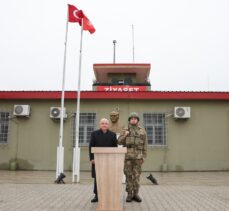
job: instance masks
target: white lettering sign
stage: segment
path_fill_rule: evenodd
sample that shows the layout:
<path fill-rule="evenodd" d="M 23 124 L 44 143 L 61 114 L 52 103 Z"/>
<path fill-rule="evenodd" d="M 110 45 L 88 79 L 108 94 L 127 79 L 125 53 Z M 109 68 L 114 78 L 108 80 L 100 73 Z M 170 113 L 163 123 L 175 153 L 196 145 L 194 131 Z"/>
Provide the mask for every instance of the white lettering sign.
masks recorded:
<path fill-rule="evenodd" d="M 106 87 L 102 87 L 104 88 L 104 91 L 108 91 L 123 92 L 135 92 L 140 91 L 140 88 L 138 87 L 124 87 L 126 86 L 122 87 L 117 87 L 110 86 Z"/>

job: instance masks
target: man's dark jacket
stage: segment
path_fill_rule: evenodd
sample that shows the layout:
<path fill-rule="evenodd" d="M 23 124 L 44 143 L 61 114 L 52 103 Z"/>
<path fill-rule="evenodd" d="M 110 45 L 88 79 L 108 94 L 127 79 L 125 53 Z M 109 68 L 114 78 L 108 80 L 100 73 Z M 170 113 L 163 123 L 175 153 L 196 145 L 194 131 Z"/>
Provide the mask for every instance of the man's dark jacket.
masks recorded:
<path fill-rule="evenodd" d="M 94 160 L 94 155 L 95 154 L 91 153 L 91 147 L 117 147 L 117 141 L 116 134 L 108 130 L 106 133 L 103 133 L 103 131 L 99 129 L 100 130 L 93 131 L 91 135 L 91 138 L 89 146 L 89 153 L 90 161 L 93 160 Z M 95 166 L 96 165 L 92 164 L 92 176 L 94 179 L 95 175 Z"/>

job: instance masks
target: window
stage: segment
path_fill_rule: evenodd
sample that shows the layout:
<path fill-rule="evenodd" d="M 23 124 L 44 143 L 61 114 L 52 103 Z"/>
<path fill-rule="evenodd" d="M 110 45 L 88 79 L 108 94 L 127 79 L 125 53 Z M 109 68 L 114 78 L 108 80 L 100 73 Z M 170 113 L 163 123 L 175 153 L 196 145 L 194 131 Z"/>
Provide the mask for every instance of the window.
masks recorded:
<path fill-rule="evenodd" d="M 130 77 L 126 77 L 124 80 L 124 84 L 126 85 L 130 85 L 133 84 L 132 78 Z"/>
<path fill-rule="evenodd" d="M 118 79 L 116 78 L 112 78 L 111 82 L 113 86 L 114 85 L 117 85 L 118 83 Z"/>
<path fill-rule="evenodd" d="M 82 146 L 88 146 L 90 141 L 92 131 L 94 131 L 96 127 L 96 114 L 94 113 L 80 113 L 80 118 L 79 135 L 79 145 Z M 75 126 L 76 116 L 74 116 L 72 123 L 72 131 L 73 143 L 75 146 Z"/>
<path fill-rule="evenodd" d="M 143 116 L 143 120 L 145 128 L 147 133 L 148 139 L 148 144 L 151 145 L 166 145 L 166 126 L 165 117 L 165 113 L 144 113 Z"/>
<path fill-rule="evenodd" d="M 118 80 L 118 85 L 124 85 L 124 80 Z"/>
<path fill-rule="evenodd" d="M 8 112 L 0 112 L 0 144 L 6 144 L 8 141 L 9 123 L 9 119 L 10 113 Z"/>

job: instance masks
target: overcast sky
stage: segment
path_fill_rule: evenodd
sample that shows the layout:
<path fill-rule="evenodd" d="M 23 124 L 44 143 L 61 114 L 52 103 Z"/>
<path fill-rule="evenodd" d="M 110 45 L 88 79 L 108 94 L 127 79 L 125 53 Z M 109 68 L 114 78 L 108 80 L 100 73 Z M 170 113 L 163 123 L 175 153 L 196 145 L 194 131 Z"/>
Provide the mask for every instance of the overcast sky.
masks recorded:
<path fill-rule="evenodd" d="M 96 29 L 94 35 L 84 31 L 82 74 L 82 90 L 91 90 L 94 77 L 93 68 L 93 63 L 112 63 L 113 55 L 113 40 L 117 39 L 117 63 L 132 63 L 132 48 L 131 27 L 134 23 L 135 31 L 135 55 L 136 63 L 151 63 L 151 70 L 150 79 L 152 86 L 152 90 L 221 91 L 229 91 L 229 0 L 223 0 L 119 0 L 81 0 L 75 1 L 57 0 L 0 0 L 0 90 L 61 90 L 63 62 L 65 30 L 67 10 L 67 3 L 73 4 L 84 11 L 92 22 Z M 77 90 L 77 76 L 79 57 L 80 31 L 78 24 L 70 23 L 68 37 L 66 90 Z"/>

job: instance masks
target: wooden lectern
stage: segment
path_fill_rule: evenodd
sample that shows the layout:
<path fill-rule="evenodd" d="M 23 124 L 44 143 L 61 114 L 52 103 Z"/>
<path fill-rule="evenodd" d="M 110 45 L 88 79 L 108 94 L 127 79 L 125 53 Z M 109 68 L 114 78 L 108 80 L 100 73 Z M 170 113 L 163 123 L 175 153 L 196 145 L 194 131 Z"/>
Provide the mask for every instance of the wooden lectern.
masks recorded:
<path fill-rule="evenodd" d="M 127 151 L 126 147 L 92 147 L 92 153 L 94 153 L 94 157 L 96 170 L 97 188 L 98 192 L 98 206 L 96 210 L 99 211 L 103 210 L 104 211 L 122 211 L 122 202 L 121 204 L 122 196 L 122 179 L 124 166 L 124 162 L 125 154 Z"/>

